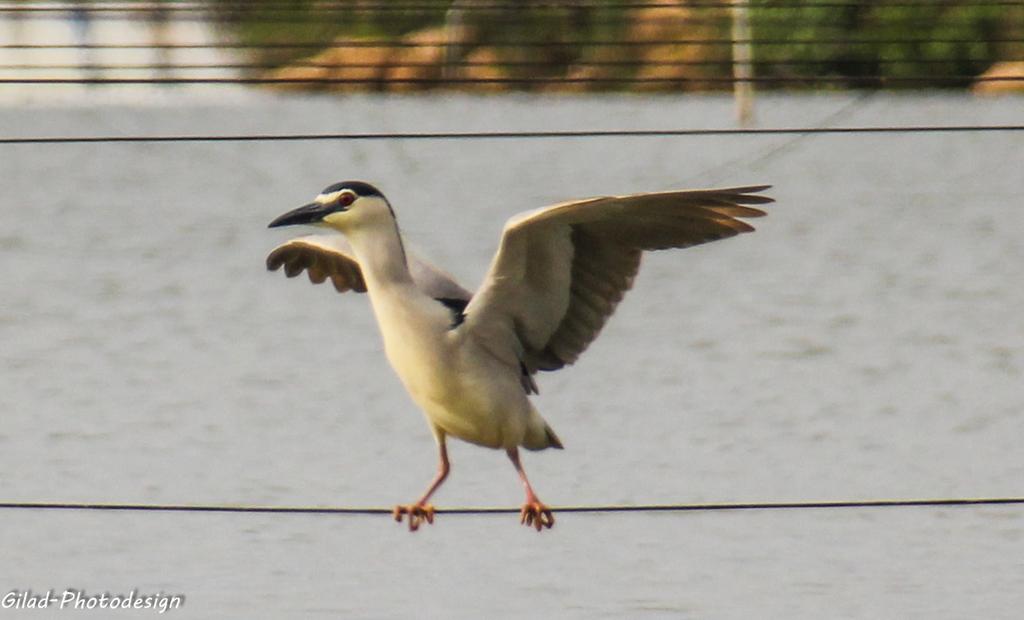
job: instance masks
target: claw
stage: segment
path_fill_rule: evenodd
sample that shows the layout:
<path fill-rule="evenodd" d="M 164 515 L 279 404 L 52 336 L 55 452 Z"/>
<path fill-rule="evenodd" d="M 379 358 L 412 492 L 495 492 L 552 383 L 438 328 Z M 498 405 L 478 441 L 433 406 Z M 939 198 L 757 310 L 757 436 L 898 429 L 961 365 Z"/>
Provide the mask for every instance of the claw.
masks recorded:
<path fill-rule="evenodd" d="M 522 506 L 520 517 L 520 523 L 529 527 L 533 527 L 539 532 L 544 528 L 549 528 L 553 527 L 555 520 L 552 510 L 545 505 L 539 502 L 528 502 Z"/>
<path fill-rule="evenodd" d="M 408 525 L 410 532 L 417 531 L 419 527 L 424 521 L 429 524 L 433 524 L 435 511 L 433 506 L 429 504 L 411 504 L 409 505 L 397 505 L 393 510 L 393 516 L 396 522 L 403 522 L 403 515 L 407 514 L 409 518 Z"/>

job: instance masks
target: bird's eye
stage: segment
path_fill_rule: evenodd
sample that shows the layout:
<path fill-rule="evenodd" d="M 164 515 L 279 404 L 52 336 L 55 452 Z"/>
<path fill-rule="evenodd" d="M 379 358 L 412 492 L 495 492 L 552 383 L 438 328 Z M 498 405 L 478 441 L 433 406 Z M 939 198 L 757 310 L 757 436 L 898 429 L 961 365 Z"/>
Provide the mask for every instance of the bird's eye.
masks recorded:
<path fill-rule="evenodd" d="M 355 195 L 349 192 L 344 192 L 339 196 L 338 200 L 338 204 L 343 207 L 348 207 L 353 203 L 355 199 Z"/>

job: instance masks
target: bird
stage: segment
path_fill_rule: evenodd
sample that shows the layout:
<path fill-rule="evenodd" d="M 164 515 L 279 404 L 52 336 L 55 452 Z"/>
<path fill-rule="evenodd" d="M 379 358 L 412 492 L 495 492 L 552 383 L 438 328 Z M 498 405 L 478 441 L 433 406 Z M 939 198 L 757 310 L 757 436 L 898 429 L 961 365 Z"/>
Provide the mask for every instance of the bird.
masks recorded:
<path fill-rule="evenodd" d="M 446 443 L 449 437 L 506 452 L 526 492 L 519 522 L 540 531 L 555 525 L 554 511 L 537 497 L 523 467 L 518 448 L 534 451 L 564 448 L 560 439 L 529 399 L 539 391 L 534 375 L 572 365 L 596 337 L 636 277 L 644 251 L 690 247 L 754 230 L 743 218 L 761 217 L 767 212 L 749 205 L 768 205 L 774 200 L 762 194 L 770 185 L 601 196 L 564 202 L 514 215 L 504 225 L 499 245 L 480 287 L 473 294 L 446 272 L 406 250 L 391 203 L 375 186 L 363 181 L 344 181 L 327 186 L 311 202 L 273 219 L 268 228 L 309 224 L 329 231 L 293 238 L 272 249 L 265 262 L 269 271 L 283 270 L 291 278 L 305 271 L 314 285 L 330 280 L 337 292 L 367 293 L 383 342 L 384 353 L 415 404 L 423 411 L 439 452 L 438 470 L 423 495 L 414 503 L 396 505 L 392 514 L 399 523 L 407 516 L 410 532 L 434 521 L 435 509 L 429 501 L 451 472 Z"/>

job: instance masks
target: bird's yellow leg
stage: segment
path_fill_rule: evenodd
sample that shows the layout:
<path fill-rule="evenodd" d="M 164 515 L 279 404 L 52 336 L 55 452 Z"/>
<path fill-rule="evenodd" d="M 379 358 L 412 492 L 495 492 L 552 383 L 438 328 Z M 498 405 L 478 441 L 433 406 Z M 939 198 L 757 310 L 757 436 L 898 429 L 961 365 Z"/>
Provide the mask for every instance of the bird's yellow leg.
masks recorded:
<path fill-rule="evenodd" d="M 440 461 L 438 471 L 424 495 L 414 504 L 394 506 L 393 517 L 398 522 L 402 522 L 404 514 L 409 516 L 408 526 L 410 531 L 416 531 L 424 521 L 432 525 L 434 518 L 434 507 L 428 503 L 429 499 L 446 478 L 450 470 L 450 466 L 444 435 L 439 435 L 438 440 Z"/>
<path fill-rule="evenodd" d="M 545 528 L 551 528 L 556 523 L 552 510 L 538 499 L 528 479 L 520 461 L 518 449 L 514 447 L 506 451 L 514 466 L 525 488 L 526 494 L 526 501 L 522 507 L 520 515 L 521 523 L 529 527 L 534 527 L 538 532 Z"/>

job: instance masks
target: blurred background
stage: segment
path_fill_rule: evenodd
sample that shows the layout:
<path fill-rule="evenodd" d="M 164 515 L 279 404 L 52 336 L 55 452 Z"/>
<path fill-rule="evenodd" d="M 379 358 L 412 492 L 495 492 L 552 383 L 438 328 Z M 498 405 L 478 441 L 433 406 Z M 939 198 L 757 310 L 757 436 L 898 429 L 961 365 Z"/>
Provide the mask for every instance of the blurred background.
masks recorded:
<path fill-rule="evenodd" d="M 480 2 L 254 0 L 247 2 L 0 2 L 0 599 L 13 591 L 185 595 L 179 618 L 506 618 L 845 618 L 1014 619 L 1024 607 L 1024 389 L 1024 250 L 1021 172 L 1024 168 L 1024 0 L 852 0 Z M 301 230 L 266 230 L 268 222 L 340 179 L 370 180 L 392 201 L 408 245 L 474 287 L 491 259 L 504 221 L 517 212 L 581 196 L 766 183 L 776 201 L 752 234 L 683 251 L 653 253 L 600 337 L 574 367 L 540 376 L 536 403 L 567 448 L 523 457 L 539 496 L 554 506 L 1015 498 L 1018 503 L 714 512 L 558 514 L 557 527 L 538 535 L 509 515 L 443 515 L 413 536 L 384 516 L 32 509 L 23 504 L 68 502 L 192 506 L 387 507 L 416 498 L 434 471 L 436 455 L 429 431 L 387 364 L 366 298 L 264 271 L 267 251 Z M 437 506 L 519 506 L 521 487 L 503 454 L 452 442 L 453 473 L 436 498 Z M 3 618 L 62 618 L 71 611 L 4 608 Z"/>
<path fill-rule="evenodd" d="M 26 1 L 0 4 L 0 30 L 4 34 L 0 70 L 6 80 L 87 80 L 94 83 L 152 80 L 192 81 L 238 79 L 291 90 L 353 92 L 467 91 L 486 92 L 665 92 L 731 90 L 737 80 L 770 89 L 922 88 L 1020 90 L 1024 49 L 1024 8 L 1015 0 L 882 0 L 833 2 L 790 0 L 752 2 L 599 0 L 506 2 L 501 0 L 403 0 L 395 3 L 358 0 L 279 0 L 38 2 Z"/>

